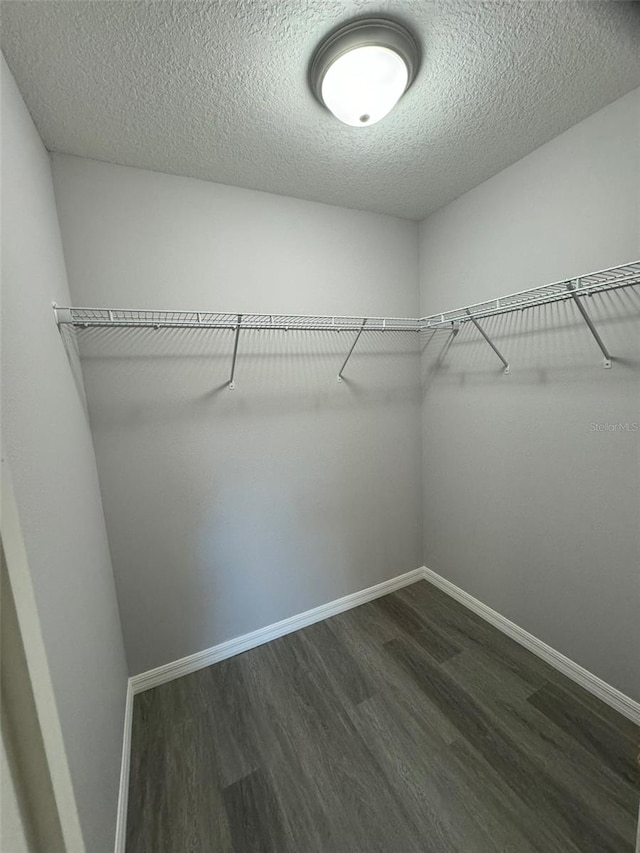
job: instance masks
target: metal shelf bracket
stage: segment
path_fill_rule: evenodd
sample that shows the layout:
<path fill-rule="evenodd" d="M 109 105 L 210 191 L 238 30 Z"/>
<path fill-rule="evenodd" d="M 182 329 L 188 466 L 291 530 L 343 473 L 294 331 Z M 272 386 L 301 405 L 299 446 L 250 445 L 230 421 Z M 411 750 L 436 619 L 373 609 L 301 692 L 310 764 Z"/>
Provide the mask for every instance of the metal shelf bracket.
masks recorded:
<path fill-rule="evenodd" d="M 507 361 L 488 335 L 480 325 L 467 307 L 466 313 L 473 324 L 503 364 L 504 368 L 504 374 L 509 375 L 510 373 L 510 367 Z"/>
<path fill-rule="evenodd" d="M 234 380 L 237 356 L 239 337 L 242 319 L 242 314 L 237 314 L 237 323 L 235 331 L 233 354 L 230 378 L 228 386 L 230 390 L 235 390 L 236 385 Z"/>
<path fill-rule="evenodd" d="M 594 338 L 604 357 L 603 366 L 606 370 L 612 368 L 612 357 L 609 352 L 594 324 L 588 312 L 583 303 L 576 293 L 580 280 L 576 278 L 575 282 L 568 282 L 566 286 L 571 296 L 588 328 Z"/>
<path fill-rule="evenodd" d="M 343 381 L 342 375 L 345 368 L 353 352 L 364 329 L 367 322 L 367 318 L 363 318 L 363 321 L 360 327 L 349 351 L 338 373 L 337 378 L 338 383 Z"/>

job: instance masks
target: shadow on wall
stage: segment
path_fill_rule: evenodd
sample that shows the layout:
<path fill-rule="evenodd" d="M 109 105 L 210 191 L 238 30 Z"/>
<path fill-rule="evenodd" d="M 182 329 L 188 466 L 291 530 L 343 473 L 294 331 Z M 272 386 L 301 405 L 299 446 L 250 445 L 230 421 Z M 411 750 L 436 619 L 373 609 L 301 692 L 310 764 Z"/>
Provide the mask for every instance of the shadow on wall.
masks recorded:
<path fill-rule="evenodd" d="M 67 356 L 77 393 L 82 405 L 85 416 L 88 419 L 86 396 L 82 371 L 78 336 L 73 328 L 66 325 L 58 327 L 60 334 Z"/>
<path fill-rule="evenodd" d="M 421 380 L 423 395 L 427 394 L 433 382 L 463 385 L 467 382 L 492 384 L 499 376 L 506 382 L 513 381 L 537 384 L 570 377 L 577 381 L 593 375 L 593 366 L 602 368 L 603 357 L 595 341 L 572 301 L 563 301 L 481 319 L 480 324 L 509 363 L 511 376 L 505 376 L 503 365 L 470 321 L 462 324 L 456 333 L 449 326 L 421 332 Z M 640 368 L 640 352 L 638 326 L 640 315 L 640 287 L 635 286 L 586 297 L 584 302 L 600 334 L 613 356 L 614 369 L 624 370 L 627 376 Z"/>
<path fill-rule="evenodd" d="M 342 383 L 337 383 L 337 374 L 355 337 L 355 332 L 241 331 L 235 375 L 236 390 L 229 389 L 233 347 L 232 330 L 92 328 L 75 331 L 88 391 L 97 384 L 111 387 L 107 409 L 102 404 L 104 394 L 91 397 L 92 419 L 104 426 L 141 419 L 150 422 L 208 417 L 225 418 L 243 414 L 276 416 L 323 408 L 342 409 L 354 406 L 374 407 L 419 399 L 418 334 L 414 333 L 364 331 L 345 369 Z"/>

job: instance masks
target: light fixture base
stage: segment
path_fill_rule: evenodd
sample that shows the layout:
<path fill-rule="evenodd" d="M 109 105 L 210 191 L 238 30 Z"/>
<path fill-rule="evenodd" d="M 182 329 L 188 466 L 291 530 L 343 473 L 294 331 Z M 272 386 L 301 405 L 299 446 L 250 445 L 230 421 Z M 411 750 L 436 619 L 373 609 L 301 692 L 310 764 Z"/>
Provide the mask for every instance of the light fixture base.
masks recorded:
<path fill-rule="evenodd" d="M 416 76 L 420 60 L 420 53 L 418 44 L 412 34 L 404 26 L 390 19 L 370 17 L 352 21 L 333 31 L 318 47 L 312 59 L 309 71 L 309 79 L 310 87 L 321 104 L 326 107 L 322 94 L 322 83 L 326 73 L 332 64 L 344 54 L 361 47 L 374 46 L 384 47 L 398 54 L 406 64 L 408 77 L 405 91 L 409 88 Z"/>

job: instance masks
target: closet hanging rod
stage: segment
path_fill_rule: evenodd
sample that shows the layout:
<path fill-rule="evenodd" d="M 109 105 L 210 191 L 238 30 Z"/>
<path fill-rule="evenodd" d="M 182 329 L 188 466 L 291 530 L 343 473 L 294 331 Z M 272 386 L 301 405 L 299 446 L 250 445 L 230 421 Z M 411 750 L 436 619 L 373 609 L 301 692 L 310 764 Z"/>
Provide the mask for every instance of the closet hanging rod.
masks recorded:
<path fill-rule="evenodd" d="M 420 318 L 419 323 L 424 330 L 470 321 L 474 319 L 502 314 L 560 301 L 573 300 L 578 297 L 640 284 L 640 260 L 627 264 L 529 289 L 495 299 L 489 300 L 465 307 Z"/>

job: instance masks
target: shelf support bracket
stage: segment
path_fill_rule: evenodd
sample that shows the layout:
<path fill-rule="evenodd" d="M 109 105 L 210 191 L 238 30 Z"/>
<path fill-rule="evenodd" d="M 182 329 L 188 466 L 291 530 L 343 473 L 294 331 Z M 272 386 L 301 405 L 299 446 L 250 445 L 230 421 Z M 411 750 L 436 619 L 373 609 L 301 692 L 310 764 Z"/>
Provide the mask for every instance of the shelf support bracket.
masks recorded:
<path fill-rule="evenodd" d="M 480 325 L 476 319 L 471 313 L 469 309 L 466 309 L 466 313 L 475 327 L 503 364 L 504 368 L 504 373 L 509 376 L 510 372 L 510 368 L 509 364 L 502 354 L 498 349 L 491 339 Z"/>
<path fill-rule="evenodd" d="M 353 352 L 364 329 L 367 321 L 364 317 L 363 321 L 350 349 L 338 373 L 337 378 L 338 383 L 343 381 L 342 375 L 349 360 Z"/>
<path fill-rule="evenodd" d="M 606 370 L 612 367 L 612 358 L 607 348 L 599 334 L 589 314 L 582 301 L 576 294 L 576 283 L 570 282 L 566 285 L 569 292 L 588 328 L 594 338 L 604 357 L 603 366 Z"/>
<path fill-rule="evenodd" d="M 234 343 L 230 378 L 228 386 L 230 390 L 235 390 L 235 382 L 234 380 L 237 356 L 239 337 L 242 319 L 242 314 L 237 314 L 237 323 L 235 331 Z"/>

